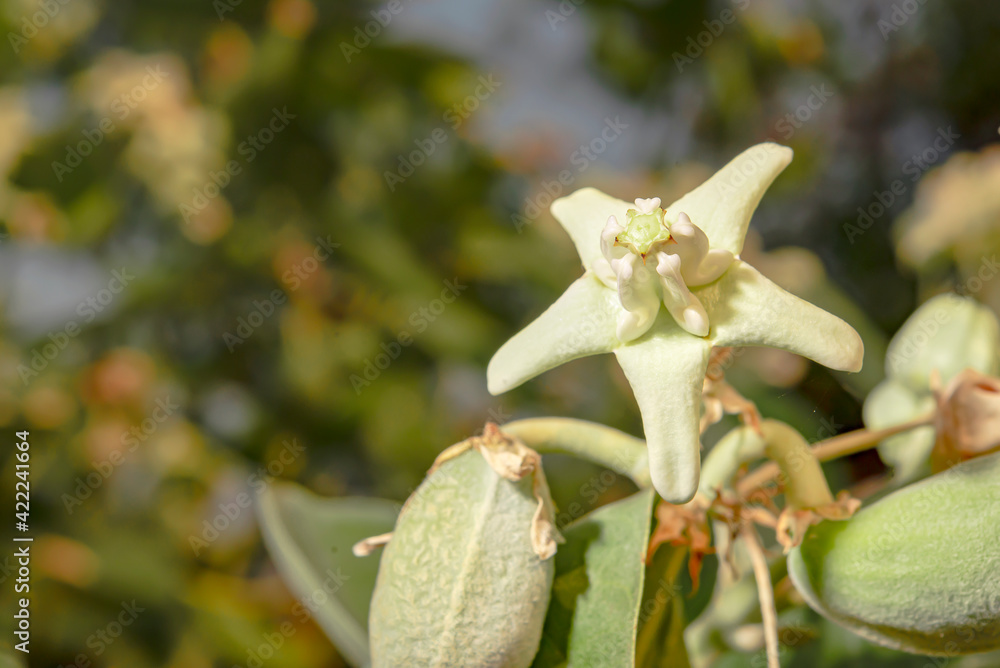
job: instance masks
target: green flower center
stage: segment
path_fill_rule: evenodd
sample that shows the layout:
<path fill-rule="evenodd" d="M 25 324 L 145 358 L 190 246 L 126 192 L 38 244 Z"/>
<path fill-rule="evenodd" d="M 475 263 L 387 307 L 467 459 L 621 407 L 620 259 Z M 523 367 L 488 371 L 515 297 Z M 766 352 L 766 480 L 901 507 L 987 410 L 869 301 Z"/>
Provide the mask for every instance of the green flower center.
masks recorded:
<path fill-rule="evenodd" d="M 616 237 L 616 243 L 625 247 L 642 256 L 646 255 L 653 244 L 670 240 L 670 230 L 664 219 L 665 210 L 658 208 L 649 213 L 641 213 L 634 209 L 629 209 L 626 214 L 626 229 Z"/>

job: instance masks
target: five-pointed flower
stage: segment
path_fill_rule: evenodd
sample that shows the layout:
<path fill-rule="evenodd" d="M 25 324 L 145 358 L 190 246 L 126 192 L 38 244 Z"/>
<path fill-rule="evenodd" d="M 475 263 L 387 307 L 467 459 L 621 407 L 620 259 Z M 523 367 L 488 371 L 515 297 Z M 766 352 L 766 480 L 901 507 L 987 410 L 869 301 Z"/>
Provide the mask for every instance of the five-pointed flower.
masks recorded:
<path fill-rule="evenodd" d="M 586 271 L 551 307 L 499 349 L 488 366 L 488 384 L 491 394 L 504 393 L 543 372 L 573 359 L 613 351 L 632 388 L 642 416 L 654 486 L 667 502 L 686 503 L 697 491 L 700 466 L 699 420 L 702 386 L 712 347 L 766 345 L 795 352 L 834 369 L 857 372 L 862 366 L 863 344 L 857 332 L 844 321 L 784 291 L 739 258 L 751 216 L 768 186 L 791 160 L 791 149 L 767 142 L 748 149 L 697 188 L 663 210 L 658 199 L 637 199 L 634 206 L 588 187 L 553 202 L 552 213 L 572 238 Z"/>

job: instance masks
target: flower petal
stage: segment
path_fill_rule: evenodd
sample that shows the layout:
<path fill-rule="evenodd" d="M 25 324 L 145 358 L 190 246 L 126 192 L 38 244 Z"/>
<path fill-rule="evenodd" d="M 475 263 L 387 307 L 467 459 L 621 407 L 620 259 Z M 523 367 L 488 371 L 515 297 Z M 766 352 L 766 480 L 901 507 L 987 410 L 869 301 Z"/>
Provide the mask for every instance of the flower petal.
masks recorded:
<path fill-rule="evenodd" d="M 684 282 L 689 286 L 694 287 L 705 285 L 718 279 L 732 263 L 735 255 L 726 249 L 710 248 L 710 242 L 703 230 L 693 224 L 687 214 L 681 214 L 676 222 L 670 226 L 671 237 L 676 243 L 670 251 L 679 256 L 682 263 L 681 271 Z"/>
<path fill-rule="evenodd" d="M 601 236 L 610 216 L 617 216 L 619 223 L 625 220 L 626 211 L 635 207 L 634 205 L 606 194 L 594 188 L 588 187 L 576 191 L 568 196 L 555 200 L 551 207 L 551 213 L 571 237 L 584 266 L 588 270 L 592 269 L 595 261 L 602 257 L 601 246 Z"/>
<path fill-rule="evenodd" d="M 616 332 L 617 338 L 623 342 L 634 340 L 646 333 L 653 325 L 659 311 L 660 299 L 656 289 L 654 276 L 637 255 L 631 254 L 618 261 L 617 289 L 620 302 L 624 309 L 619 316 Z"/>
<path fill-rule="evenodd" d="M 632 388 L 641 413 L 649 455 L 650 471 L 654 487 L 665 500 L 672 503 L 685 503 L 694 497 L 698 487 L 700 466 L 699 424 L 703 378 L 707 369 L 711 345 L 708 340 L 692 336 L 683 330 L 666 314 L 661 314 L 651 331 L 640 339 L 616 349 L 615 354 Z"/>
<path fill-rule="evenodd" d="M 930 413 L 935 407 L 934 398 L 928 393 L 922 396 L 915 393 L 903 383 L 892 379 L 887 379 L 874 388 L 865 399 L 863 414 L 865 425 L 870 429 L 880 429 L 904 423 Z M 893 483 L 904 484 L 931 473 L 929 463 L 936 436 L 934 426 L 925 426 L 905 432 L 889 438 L 878 444 L 878 454 L 885 463 L 893 468 Z"/>
<path fill-rule="evenodd" d="M 694 291 L 708 312 L 711 329 L 710 339 L 717 346 L 772 346 L 804 356 L 833 369 L 856 372 L 862 367 L 863 343 L 857 332 L 843 320 L 783 290 L 745 262 L 737 259 L 718 282 Z"/>
<path fill-rule="evenodd" d="M 897 380 L 919 394 L 928 392 L 932 372 L 938 371 L 941 383 L 946 383 L 967 367 L 991 375 L 996 374 L 1000 368 L 998 353 L 1000 346 L 1000 325 L 990 309 L 971 298 L 946 293 L 932 298 L 919 307 L 906 321 L 893 337 L 886 354 L 886 371 L 888 376 Z"/>
<path fill-rule="evenodd" d="M 678 255 L 659 252 L 657 256 L 657 262 L 656 271 L 660 278 L 662 296 L 662 300 L 669 313 L 682 328 L 693 335 L 701 337 L 709 335 L 709 324 L 708 317 L 700 301 L 690 291 L 681 274 L 681 260 Z"/>
<path fill-rule="evenodd" d="M 764 193 L 776 177 L 791 161 L 793 152 L 790 148 L 772 143 L 762 143 L 747 149 L 701 185 L 671 205 L 667 210 L 667 220 L 676 221 L 682 212 L 688 214 L 692 222 L 703 230 L 709 238 L 713 249 L 724 249 L 738 255 L 742 249 L 750 219 Z"/>
<path fill-rule="evenodd" d="M 491 359 L 487 371 L 488 389 L 494 395 L 505 392 L 550 369 L 577 358 L 611 351 L 619 342 L 615 335 L 617 318 L 622 309 L 615 292 L 609 289 L 589 272 L 571 284 L 560 298 L 535 320 L 504 344 Z"/>

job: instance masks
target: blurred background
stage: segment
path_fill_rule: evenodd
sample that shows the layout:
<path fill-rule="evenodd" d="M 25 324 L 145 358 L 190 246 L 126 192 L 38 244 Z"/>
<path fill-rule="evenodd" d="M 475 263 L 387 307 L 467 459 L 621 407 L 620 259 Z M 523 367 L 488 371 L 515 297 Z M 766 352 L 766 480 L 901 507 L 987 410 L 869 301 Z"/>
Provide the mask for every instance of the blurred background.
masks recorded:
<path fill-rule="evenodd" d="M 738 0 L 714 2 L 639 0 L 388 0 L 384 2 L 285 0 L 0 0 L 0 364 L 0 422 L 6 443 L 28 429 L 31 443 L 32 666 L 218 667 L 343 665 L 316 625 L 292 616 L 294 603 L 263 549 L 250 503 L 272 479 L 293 479 L 322 494 L 406 498 L 440 450 L 494 422 L 538 414 L 583 417 L 642 434 L 629 387 L 610 355 L 567 364 L 500 398 L 486 393 L 485 364 L 500 344 L 549 305 L 581 271 L 572 243 L 547 212 L 553 198 L 592 185 L 628 200 L 657 195 L 669 203 L 754 142 L 773 140 L 795 148 L 795 160 L 763 198 L 744 257 L 776 282 L 849 320 L 867 341 L 866 369 L 848 378 L 773 349 L 740 353 L 727 376 L 769 416 L 788 421 L 813 440 L 861 426 L 860 400 L 882 378 L 885 343 L 916 305 L 937 292 L 954 288 L 1000 307 L 997 222 L 999 217 L 1000 5 L 982 0 Z M 796 665 L 859 665 L 873 655 L 884 665 L 926 665 L 833 631 L 803 648 Z M 593 468 L 553 458 L 548 475 L 560 506 L 575 498 L 592 507 L 630 491 L 613 484 L 576 498 Z M 878 457 L 868 453 L 831 468 L 835 488 L 881 473 Z M 13 611 L 13 549 L 0 553 L 1 609 Z M 13 505 L 14 455 L 5 445 L 0 465 L 5 509 Z M 293 629 L 267 659 L 257 654 L 281 623 Z M 12 644 L 12 616 L 3 614 L 0 647 Z M 7 546 L 13 519 L 0 532 Z"/>

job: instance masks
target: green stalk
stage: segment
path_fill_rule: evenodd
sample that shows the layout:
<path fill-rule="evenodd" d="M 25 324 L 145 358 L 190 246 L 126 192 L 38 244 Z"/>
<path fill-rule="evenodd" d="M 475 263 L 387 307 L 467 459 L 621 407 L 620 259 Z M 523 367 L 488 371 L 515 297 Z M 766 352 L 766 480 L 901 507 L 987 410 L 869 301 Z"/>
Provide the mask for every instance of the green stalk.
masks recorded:
<path fill-rule="evenodd" d="M 612 428 L 582 420 L 566 418 L 530 418 L 502 424 L 501 430 L 522 440 L 526 445 L 542 454 L 569 454 L 588 460 L 627 476 L 641 488 L 648 488 L 652 485 L 648 465 L 648 454 L 644 441 Z"/>

